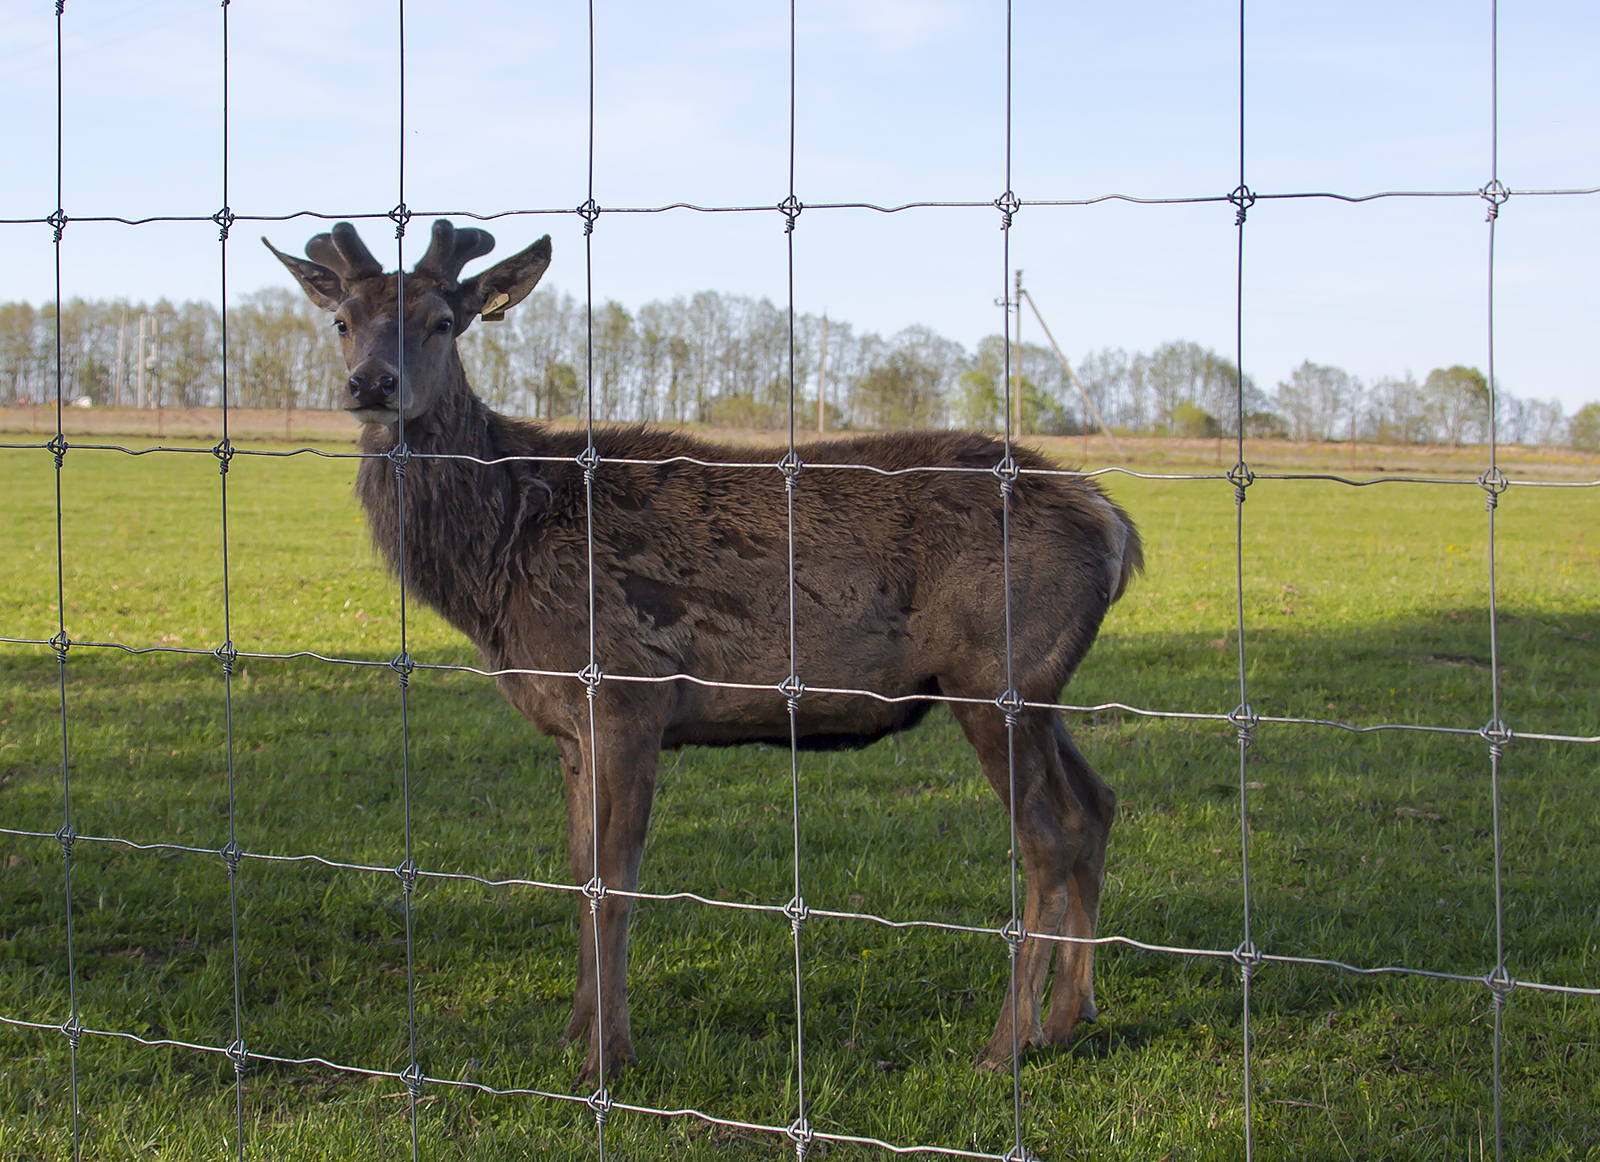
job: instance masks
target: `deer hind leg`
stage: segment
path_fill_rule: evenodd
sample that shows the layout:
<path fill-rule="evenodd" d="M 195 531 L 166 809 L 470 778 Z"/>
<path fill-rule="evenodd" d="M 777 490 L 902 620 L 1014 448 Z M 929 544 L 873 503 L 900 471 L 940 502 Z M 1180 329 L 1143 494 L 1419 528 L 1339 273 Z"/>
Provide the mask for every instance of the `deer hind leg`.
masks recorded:
<path fill-rule="evenodd" d="M 1069 887 L 1069 903 L 1060 934 L 1087 940 L 1095 936 L 1104 872 L 1106 845 L 1115 810 L 1115 795 L 1077 751 L 1059 718 L 1056 723 L 1057 752 L 1072 792 L 1087 820 L 1086 837 L 1075 862 Z M 1094 944 L 1059 943 L 1050 1012 L 1043 1031 L 1045 1044 L 1057 1045 L 1069 1042 L 1079 1020 L 1094 1021 L 1098 1015 L 1094 994 L 1093 968 Z"/>
<path fill-rule="evenodd" d="M 979 756 L 985 775 L 1005 806 L 1010 809 L 1014 750 L 1017 843 L 1025 875 L 1025 906 L 1021 921 L 1025 932 L 1056 934 L 1069 910 L 1071 873 L 1082 843 L 1082 818 L 1076 818 L 1061 795 L 1065 787 L 1051 730 L 1052 712 L 1027 711 L 1019 717 L 1010 746 L 1003 715 L 993 708 L 959 705 L 956 716 Z M 1033 939 L 1023 940 L 1013 961 L 1013 976 L 1002 999 L 1001 1012 L 994 1032 L 974 1063 L 982 1070 L 1010 1069 L 1014 1054 L 1045 1043 L 1040 1019 L 1041 1000 L 1055 942 Z"/>
<path fill-rule="evenodd" d="M 574 740 L 562 738 L 557 740 L 565 782 L 568 805 L 568 854 L 573 883 L 586 884 L 594 877 L 590 837 L 590 793 L 579 744 Z M 572 1014 L 557 1043 L 562 1047 L 577 1042 L 586 1035 L 594 1017 L 595 997 L 594 915 L 585 901 L 580 904 L 580 926 L 575 987 Z"/>

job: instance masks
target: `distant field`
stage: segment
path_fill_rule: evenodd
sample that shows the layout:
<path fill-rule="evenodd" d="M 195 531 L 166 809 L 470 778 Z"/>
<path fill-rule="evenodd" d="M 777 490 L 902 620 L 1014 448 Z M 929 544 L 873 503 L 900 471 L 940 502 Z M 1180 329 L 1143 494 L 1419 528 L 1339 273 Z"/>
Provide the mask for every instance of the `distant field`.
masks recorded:
<path fill-rule="evenodd" d="M 1256 481 L 1243 511 L 1250 699 L 1258 713 L 1477 728 L 1489 720 L 1485 494 L 1473 486 Z M 1251 753 L 1254 935 L 1263 950 L 1482 975 L 1494 959 L 1488 759 L 1481 740 L 1262 725 Z M 1474 985 L 1267 966 L 1255 976 L 1255 1131 L 1261 1158 L 1450 1159 L 1492 1157 L 1489 991 Z M 805 926 L 807 1089 L 813 1126 L 888 1139 L 1004 1152 L 1010 1145 L 1012 1083 L 969 1068 L 993 1022 L 1007 962 L 1001 941 L 818 920 Z M 1110 948 L 1099 956 L 1100 1019 L 1067 1051 L 1030 1056 L 1022 1072 L 1028 1148 L 1050 1159 L 1237 1159 L 1242 1140 L 1239 986 L 1234 966 Z M 802 756 L 804 889 L 811 906 L 996 926 L 1008 915 L 1006 822 L 949 714 L 939 710 L 918 730 L 856 754 Z M 640 1067 L 612 1079 L 617 1100 L 779 1125 L 793 1120 L 793 996 L 787 923 L 688 904 L 642 904 L 635 915 L 631 985 Z M 393 866 L 401 859 L 397 692 L 390 671 L 303 662 L 243 664 L 234 687 L 239 836 L 245 849 Z M 395 877 L 245 861 L 239 870 L 245 1039 L 251 1049 L 391 1070 L 406 1064 L 404 947 Z M 1226 726 L 1109 714 L 1068 716 L 1082 748 L 1120 793 L 1101 932 L 1184 946 L 1231 949 L 1241 938 L 1236 744 Z M 580 1057 L 553 1047 L 569 1008 L 577 913 L 570 896 L 421 882 L 415 900 L 420 1050 L 426 1076 L 565 1091 Z M 222 638 L 217 467 L 213 457 L 72 450 L 62 469 L 66 620 L 73 639 L 213 648 Z M 227 838 L 223 687 L 214 658 L 73 648 L 67 690 L 74 823 L 79 833 L 220 848 Z M 230 475 L 232 637 L 238 648 L 387 660 L 399 650 L 395 588 L 376 563 L 350 489 L 353 461 L 236 457 Z M 80 842 L 72 872 L 78 999 L 87 1026 L 220 1045 L 233 1039 L 227 877 L 217 856 L 154 854 Z M 1237 702 L 1231 485 L 1111 478 L 1107 485 L 1142 525 L 1150 570 L 1114 611 L 1066 700 L 1225 713 Z M 557 758 L 482 678 L 417 672 L 410 682 L 416 858 L 425 868 L 564 880 L 564 811 Z M 1498 505 L 1503 717 L 1518 731 L 1600 734 L 1600 489 L 1511 488 Z M 1503 766 L 1507 945 L 1514 978 L 1600 985 L 1600 747 L 1514 742 Z M 783 904 L 790 897 L 788 754 L 756 746 L 667 756 L 642 877 L 644 889 Z M 232 1152 L 233 1069 L 217 1056 L 89 1037 L 79 1053 L 85 1158 L 210 1159 Z M 1507 1158 L 1600 1159 L 1600 1001 L 1514 992 L 1505 1018 Z M 334 1160 L 410 1157 L 404 1087 L 323 1069 L 255 1066 L 246 1079 L 250 1157 Z M 68 1014 L 60 850 L 54 840 L 0 840 L 0 1015 L 58 1023 Z M 54 832 L 62 820 L 59 671 L 47 648 L 0 645 L 0 826 Z M 57 631 L 54 473 L 48 451 L 0 450 L 0 636 L 46 639 Z M 591 1158 L 594 1122 L 582 1107 L 425 1087 L 419 1123 L 425 1158 Z M 64 1037 L 0 1029 L 0 1158 L 70 1159 L 71 1125 Z M 607 1124 L 608 1157 L 791 1157 L 788 1142 L 616 1111 Z M 1476 476 L 1482 451 L 1263 447 L 1252 462 L 1438 474 Z M 409 643 L 418 660 L 473 662 L 470 646 L 426 611 L 414 611 Z M 1214 441 L 1140 445 L 1141 463 L 1207 464 Z M 1515 453 L 1531 475 L 1600 475 L 1591 463 Z M 879 1157 L 838 1146 L 827 1157 Z"/>

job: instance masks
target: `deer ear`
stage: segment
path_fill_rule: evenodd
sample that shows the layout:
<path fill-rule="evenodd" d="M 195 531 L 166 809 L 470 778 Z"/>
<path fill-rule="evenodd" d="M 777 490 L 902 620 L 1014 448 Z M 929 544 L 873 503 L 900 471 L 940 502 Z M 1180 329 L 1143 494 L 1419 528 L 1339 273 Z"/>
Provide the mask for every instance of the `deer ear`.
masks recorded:
<path fill-rule="evenodd" d="M 550 237 L 546 235 L 524 250 L 461 283 L 462 306 L 468 315 L 479 314 L 487 321 L 503 319 L 505 311 L 517 305 L 535 288 L 551 261 L 552 249 Z"/>
<path fill-rule="evenodd" d="M 310 299 L 321 308 L 330 312 L 337 310 L 345 296 L 341 280 L 333 270 L 314 262 L 284 254 L 263 237 L 262 241 L 292 274 Z"/>

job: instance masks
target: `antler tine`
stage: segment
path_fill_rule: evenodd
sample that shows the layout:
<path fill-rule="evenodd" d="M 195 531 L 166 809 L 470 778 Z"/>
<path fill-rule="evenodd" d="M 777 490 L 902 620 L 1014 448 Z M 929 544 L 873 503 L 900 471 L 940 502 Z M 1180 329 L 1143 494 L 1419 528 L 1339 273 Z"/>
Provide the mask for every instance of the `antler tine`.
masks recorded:
<path fill-rule="evenodd" d="M 469 227 L 458 230 L 447 219 L 437 219 L 433 225 L 430 246 L 415 268 L 419 271 L 426 270 L 453 288 L 457 282 L 461 270 L 468 261 L 490 252 L 496 244 L 493 236 L 485 230 Z"/>
<path fill-rule="evenodd" d="M 382 266 L 369 252 L 350 223 L 341 221 L 334 226 L 333 232 L 315 235 L 306 245 L 306 254 L 313 261 L 333 271 L 345 283 L 382 274 Z"/>

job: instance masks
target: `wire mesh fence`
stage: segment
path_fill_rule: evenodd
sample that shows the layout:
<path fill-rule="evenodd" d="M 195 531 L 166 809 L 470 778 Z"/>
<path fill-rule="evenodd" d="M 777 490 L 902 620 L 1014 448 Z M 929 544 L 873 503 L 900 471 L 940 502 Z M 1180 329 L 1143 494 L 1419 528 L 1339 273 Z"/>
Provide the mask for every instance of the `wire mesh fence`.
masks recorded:
<path fill-rule="evenodd" d="M 1255 1089 L 1251 991 L 1257 973 L 1270 964 L 1312 966 L 1362 976 L 1412 977 L 1483 988 L 1493 1020 L 1492 1113 L 1495 1157 L 1503 1152 L 1502 1014 L 1517 989 L 1582 998 L 1600 996 L 1600 988 L 1513 979 L 1508 971 L 1500 787 L 1502 760 L 1512 742 L 1597 746 L 1600 735 L 1512 730 L 1502 696 L 1495 563 L 1496 510 L 1511 488 L 1596 488 L 1600 482 L 1513 479 L 1499 468 L 1494 422 L 1495 236 L 1497 219 L 1514 192 L 1500 178 L 1498 162 L 1498 12 L 1490 10 L 1491 153 L 1486 184 L 1477 190 L 1255 192 L 1246 182 L 1245 3 L 1238 10 L 1238 183 L 1231 192 L 1153 199 L 1118 193 L 1075 199 L 1021 199 L 1011 183 L 1011 11 L 1006 5 L 1005 166 L 993 201 L 801 202 L 795 162 L 796 63 L 793 0 L 789 8 L 788 189 L 777 205 L 602 206 L 594 180 L 594 5 L 589 3 L 589 119 L 587 198 L 579 207 L 427 211 L 427 215 L 483 221 L 539 215 L 575 216 L 583 222 L 589 335 L 593 339 L 593 235 L 614 214 L 767 214 L 781 219 L 786 241 L 790 356 L 788 434 L 782 457 L 720 460 L 688 455 L 653 458 L 603 457 L 596 443 L 593 362 L 590 358 L 584 448 L 577 457 L 495 456 L 412 451 L 399 413 L 396 448 L 386 454 L 237 448 L 227 434 L 227 327 L 222 330 L 223 438 L 213 447 L 69 443 L 62 429 L 58 329 L 56 433 L 48 442 L 5 442 L 0 448 L 42 452 L 54 471 L 57 632 L 52 638 L 0 637 L 0 643 L 49 647 L 57 659 L 61 737 L 60 828 L 54 832 L 0 826 L 2 834 L 60 846 L 68 1011 L 43 1020 L 0 1014 L 7 1027 L 63 1036 L 69 1048 L 74 1160 L 83 1153 L 78 1052 L 84 1038 L 105 1038 L 157 1049 L 215 1055 L 233 1065 L 236 1120 L 231 1150 L 241 1159 L 248 1155 L 246 1077 L 255 1062 L 316 1067 L 344 1074 L 395 1079 L 409 1094 L 410 1155 L 420 1157 L 419 1101 L 431 1087 L 583 1105 L 593 1114 L 596 1154 L 607 1154 L 607 1120 L 614 1111 L 686 1120 L 788 1140 L 801 1158 L 817 1143 L 855 1144 L 888 1152 L 1021 1161 L 1028 1157 L 1017 1023 L 1017 959 L 1026 942 L 1116 946 L 1231 965 L 1238 971 L 1244 1156 L 1253 1156 Z M 588 754 L 598 752 L 598 695 L 607 684 L 688 685 L 767 694 L 784 705 L 788 719 L 791 897 L 785 902 L 739 902 L 690 891 L 631 891 L 603 880 L 599 827 L 587 829 L 593 878 L 581 884 L 436 870 L 419 864 L 412 806 L 411 676 L 419 671 L 558 679 L 580 684 L 588 700 Z M 661 1108 L 613 1099 L 602 1052 L 594 1089 L 588 1095 L 426 1076 L 420 1064 L 413 893 L 425 882 L 455 882 L 495 891 L 519 887 L 583 898 L 592 917 L 607 899 L 686 903 L 786 920 L 792 937 L 794 1119 L 784 1124 L 753 1123 L 694 1108 Z M 400 539 L 398 653 L 386 662 L 312 650 L 256 652 L 235 648 L 229 577 L 229 470 L 240 457 L 389 460 L 396 501 L 404 508 L 409 464 L 434 459 L 487 467 L 518 461 L 568 465 L 582 473 L 587 537 L 588 658 L 580 669 L 491 668 L 416 660 L 409 649 L 404 532 Z M 1260 201 L 1322 199 L 1354 204 L 1400 199 L 1482 199 L 1487 229 L 1485 320 L 1490 398 L 1487 465 L 1476 481 L 1425 475 L 1348 476 L 1323 472 L 1255 472 L 1248 462 L 1244 418 L 1246 239 L 1250 208 Z M 1013 327 L 1023 304 L 1010 292 L 1011 238 L 1024 211 L 1064 210 L 1107 201 L 1152 205 L 1216 203 L 1233 207 L 1236 233 L 1234 367 L 1239 375 L 1234 467 L 1214 473 L 1149 473 L 1118 465 L 1082 472 L 1020 465 L 1013 455 Z M 1488 538 L 1489 700 L 1485 725 L 1379 722 L 1259 714 L 1251 707 L 1245 600 L 1245 520 L 1251 487 L 1265 481 L 1314 481 L 1357 488 L 1378 484 L 1455 485 L 1484 492 Z M 1449 970 L 1276 953 L 1258 944 L 1252 924 L 1249 754 L 1262 723 L 1363 734 L 1389 732 L 1477 739 L 1484 748 L 1493 831 L 1494 962 Z M 1006 320 L 1003 456 L 987 467 L 804 462 L 797 435 L 794 360 L 794 253 L 804 213 L 851 209 L 896 214 L 931 208 L 968 210 L 997 217 L 998 307 Z M 1114 474 L 1153 480 L 1228 482 L 1234 494 L 1233 610 L 1237 633 L 1237 705 L 1193 711 L 1108 701 L 1080 705 L 1026 700 L 1013 679 L 1012 508 L 1017 481 L 1025 475 L 1088 479 Z M 1025 930 L 1020 903 L 1015 731 L 1027 709 L 1224 724 L 1238 761 L 1239 870 L 1243 904 L 1237 943 L 1229 947 L 1194 947 L 1120 934 L 1085 937 Z M 1006 717 L 1010 787 L 1009 919 L 998 927 L 817 907 L 807 902 L 799 714 L 805 699 L 824 696 L 874 701 L 994 707 Z M 809 684 L 797 661 L 805 626 L 796 614 L 796 496 L 817 474 L 854 473 L 879 479 L 918 474 L 962 474 L 991 488 L 1002 526 L 1002 569 L 990 582 L 1003 591 L 1005 687 L 984 698 Z M 817 1128 L 806 1095 L 806 925 L 824 921 L 944 932 L 1005 947 L 1010 960 L 1012 1145 L 1002 1154 L 938 1143 L 894 1142 Z M 787 672 L 762 683 L 729 682 L 691 673 L 626 673 L 610 668 L 597 643 L 596 485 L 610 469 L 673 466 L 746 472 L 753 484 L 781 482 L 787 505 Z M 343 861 L 321 853 L 275 854 L 253 851 L 239 830 L 233 683 L 241 661 L 302 661 L 394 672 L 403 826 L 395 865 Z M 284 1056 L 251 1046 L 242 977 L 238 870 L 246 862 L 313 866 L 399 880 L 403 907 L 408 1064 L 390 1071 L 318 1056 Z M 70 453 L 211 455 L 218 467 L 223 643 L 214 650 L 74 639 L 68 635 L 62 473 Z M 219 848 L 78 832 L 73 809 L 68 676 L 73 650 L 215 657 L 225 719 L 227 843 Z M 231 947 L 232 1040 L 226 1044 L 88 1027 L 80 1017 L 72 909 L 75 852 L 81 844 L 216 857 L 227 880 Z M 60 168 L 61 38 L 66 3 L 57 0 L 57 209 L 43 218 L 5 219 L 4 224 L 53 230 L 59 302 L 61 258 L 73 222 L 213 222 L 218 229 L 218 289 L 227 302 L 230 232 L 241 221 L 340 220 L 392 223 L 402 303 L 409 209 L 405 189 L 405 8 L 399 0 L 398 190 L 393 209 L 252 216 L 230 207 L 227 158 L 228 2 L 221 3 L 222 209 L 206 216 L 68 218 Z M 1593 188 L 1514 190 L 1516 198 L 1595 195 Z M 606 971 L 598 923 L 590 922 L 594 978 Z M 599 779 L 589 779 L 590 819 L 600 816 Z"/>

